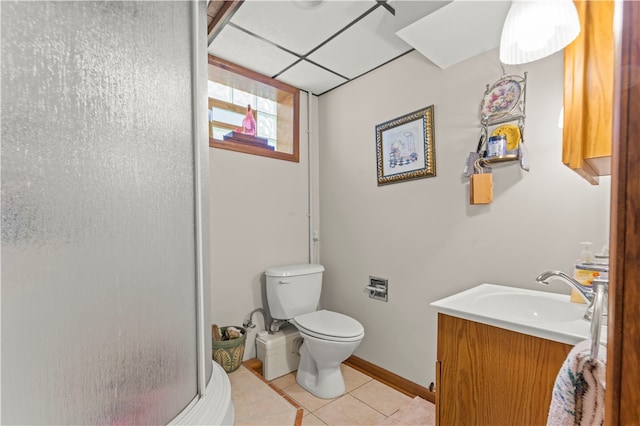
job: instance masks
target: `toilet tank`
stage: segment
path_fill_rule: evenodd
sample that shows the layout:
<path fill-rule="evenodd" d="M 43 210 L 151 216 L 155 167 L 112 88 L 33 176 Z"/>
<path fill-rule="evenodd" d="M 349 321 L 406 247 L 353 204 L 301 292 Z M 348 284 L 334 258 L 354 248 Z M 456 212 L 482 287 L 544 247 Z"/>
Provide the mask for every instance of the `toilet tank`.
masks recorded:
<path fill-rule="evenodd" d="M 319 302 L 322 284 L 323 266 L 316 264 L 299 264 L 274 267 L 265 270 L 266 280 L 267 299 L 271 316 L 275 319 L 287 320 L 303 314 L 315 311 Z"/>

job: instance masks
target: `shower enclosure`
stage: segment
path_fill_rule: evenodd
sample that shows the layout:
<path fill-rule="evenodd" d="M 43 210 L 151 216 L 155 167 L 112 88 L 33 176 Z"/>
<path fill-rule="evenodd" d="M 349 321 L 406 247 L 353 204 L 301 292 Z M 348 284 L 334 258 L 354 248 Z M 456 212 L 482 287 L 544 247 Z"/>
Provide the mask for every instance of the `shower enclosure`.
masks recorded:
<path fill-rule="evenodd" d="M 1 298 L 2 424 L 166 424 L 214 388 L 206 385 L 212 375 L 209 309 L 209 272 L 203 259 L 208 259 L 208 155 L 206 73 L 206 5 L 204 1 L 0 2 L 1 32 L 1 196 L 2 218 Z"/>

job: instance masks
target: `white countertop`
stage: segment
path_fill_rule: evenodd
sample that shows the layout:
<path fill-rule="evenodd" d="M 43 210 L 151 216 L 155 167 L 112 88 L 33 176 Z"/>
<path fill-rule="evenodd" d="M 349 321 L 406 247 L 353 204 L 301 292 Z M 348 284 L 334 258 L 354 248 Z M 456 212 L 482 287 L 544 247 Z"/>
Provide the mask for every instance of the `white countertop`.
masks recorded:
<path fill-rule="evenodd" d="M 570 296 L 553 293 L 485 283 L 429 304 L 439 312 L 461 318 L 571 345 L 575 345 L 581 341 L 589 339 L 590 329 L 590 322 L 582 318 L 588 305 L 570 302 Z M 600 342 L 605 345 L 607 340 L 607 327 L 603 324 L 600 335 Z M 606 325 L 606 316 L 603 321 Z"/>

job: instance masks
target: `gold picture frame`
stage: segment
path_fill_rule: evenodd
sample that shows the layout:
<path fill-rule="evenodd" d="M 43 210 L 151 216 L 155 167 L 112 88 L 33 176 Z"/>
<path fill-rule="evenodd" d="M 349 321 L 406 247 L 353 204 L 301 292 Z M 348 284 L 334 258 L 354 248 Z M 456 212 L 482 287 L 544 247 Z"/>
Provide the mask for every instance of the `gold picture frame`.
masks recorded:
<path fill-rule="evenodd" d="M 434 135 L 434 105 L 424 108 L 383 123 L 376 126 L 377 162 L 377 178 L 378 186 L 412 180 L 436 176 L 435 140 Z"/>

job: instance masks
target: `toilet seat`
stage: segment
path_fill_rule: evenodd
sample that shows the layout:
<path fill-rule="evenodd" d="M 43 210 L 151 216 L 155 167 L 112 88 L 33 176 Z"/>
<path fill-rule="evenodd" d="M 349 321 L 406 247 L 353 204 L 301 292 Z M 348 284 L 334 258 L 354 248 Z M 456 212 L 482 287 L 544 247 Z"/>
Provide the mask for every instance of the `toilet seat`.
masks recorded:
<path fill-rule="evenodd" d="M 306 334 L 321 339 L 335 341 L 351 342 L 361 340 L 364 335 L 364 327 L 356 320 L 346 315 L 340 313 L 324 310 L 321 310 L 297 316 L 292 320 L 301 333 Z"/>

